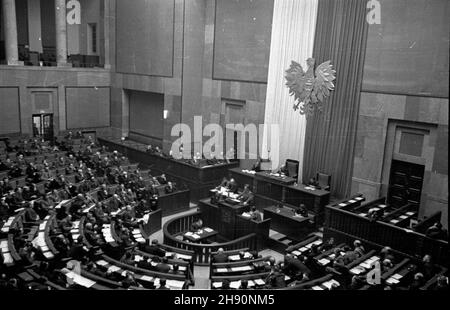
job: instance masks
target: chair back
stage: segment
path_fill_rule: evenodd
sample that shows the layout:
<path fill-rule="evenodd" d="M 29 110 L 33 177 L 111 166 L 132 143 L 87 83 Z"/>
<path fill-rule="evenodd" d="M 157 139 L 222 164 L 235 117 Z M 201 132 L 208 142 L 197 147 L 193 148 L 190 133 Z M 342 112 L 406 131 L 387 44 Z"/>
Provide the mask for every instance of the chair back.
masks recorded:
<path fill-rule="evenodd" d="M 319 186 L 324 189 L 327 190 L 329 189 L 331 181 L 331 176 L 329 175 L 318 172 L 317 175 L 316 179 L 318 183 Z"/>
<path fill-rule="evenodd" d="M 298 178 L 299 162 L 300 161 L 289 159 L 287 159 L 286 162 L 286 168 L 288 172 L 288 176 L 296 179 Z"/>

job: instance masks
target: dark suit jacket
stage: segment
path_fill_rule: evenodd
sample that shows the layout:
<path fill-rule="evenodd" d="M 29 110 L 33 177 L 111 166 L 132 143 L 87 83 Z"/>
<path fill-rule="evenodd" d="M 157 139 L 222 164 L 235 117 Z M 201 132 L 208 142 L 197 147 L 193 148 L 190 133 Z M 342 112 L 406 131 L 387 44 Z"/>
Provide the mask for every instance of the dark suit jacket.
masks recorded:
<path fill-rule="evenodd" d="M 228 255 L 227 255 L 224 253 L 219 253 L 213 256 L 213 262 L 216 263 L 224 263 L 228 262 Z"/>
<path fill-rule="evenodd" d="M 287 272 L 291 272 L 296 273 L 300 272 L 304 274 L 310 274 L 311 270 L 302 262 L 298 259 L 296 258 L 285 256 L 284 261 L 284 270 Z"/>
<path fill-rule="evenodd" d="M 148 245 L 144 247 L 144 251 L 147 253 L 161 257 L 164 257 L 165 255 L 165 251 L 157 246 L 153 245 Z"/>
<path fill-rule="evenodd" d="M 168 273 L 170 270 L 170 266 L 164 263 L 158 263 L 155 269 L 156 269 L 156 271 L 163 273 Z"/>

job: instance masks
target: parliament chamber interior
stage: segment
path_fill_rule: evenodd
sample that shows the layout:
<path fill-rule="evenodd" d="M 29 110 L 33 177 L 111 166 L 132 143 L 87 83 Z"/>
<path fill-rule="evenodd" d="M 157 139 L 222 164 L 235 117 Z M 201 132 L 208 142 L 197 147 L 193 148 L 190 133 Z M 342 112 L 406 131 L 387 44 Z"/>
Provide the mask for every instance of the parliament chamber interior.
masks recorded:
<path fill-rule="evenodd" d="M 444 0 L 83 0 L 0 0 L 0 290 L 448 290 L 448 138 L 450 1 Z"/>

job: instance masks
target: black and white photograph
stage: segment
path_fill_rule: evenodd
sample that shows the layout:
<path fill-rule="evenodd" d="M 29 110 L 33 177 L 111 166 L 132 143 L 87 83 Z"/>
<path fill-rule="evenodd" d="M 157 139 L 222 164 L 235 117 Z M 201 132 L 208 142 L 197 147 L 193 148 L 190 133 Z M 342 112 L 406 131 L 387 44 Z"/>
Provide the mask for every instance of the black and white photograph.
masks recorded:
<path fill-rule="evenodd" d="M 263 306 L 275 307 L 310 294 L 318 303 L 326 294 L 393 295 L 385 291 L 449 291 L 448 202 L 448 163 L 450 0 L 0 0 L 0 292 L 0 301 L 10 292 L 61 291 L 99 296 L 102 291 L 141 295 L 152 303 L 158 300 L 168 307 Z"/>

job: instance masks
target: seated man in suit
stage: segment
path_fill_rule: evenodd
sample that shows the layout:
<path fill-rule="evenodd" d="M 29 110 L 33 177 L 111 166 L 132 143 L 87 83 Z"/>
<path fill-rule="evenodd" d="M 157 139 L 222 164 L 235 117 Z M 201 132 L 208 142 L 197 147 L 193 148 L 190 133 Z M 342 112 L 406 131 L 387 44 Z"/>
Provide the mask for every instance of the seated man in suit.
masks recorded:
<path fill-rule="evenodd" d="M 163 257 L 161 262 L 157 264 L 157 266 L 155 268 L 157 272 L 166 273 L 168 273 L 170 270 L 171 269 L 169 265 L 168 264 L 168 259 L 167 257 Z"/>
<path fill-rule="evenodd" d="M 278 173 L 284 175 L 288 175 L 289 173 L 287 168 L 286 165 L 282 165 L 278 171 Z"/>
<path fill-rule="evenodd" d="M 153 269 L 152 263 L 152 259 L 150 258 L 143 258 L 143 259 L 136 263 L 136 267 L 144 269 L 151 270 Z"/>
<path fill-rule="evenodd" d="M 300 216 L 304 217 L 308 217 L 308 211 L 305 205 L 304 204 L 300 204 L 299 208 L 295 210 L 296 215 L 298 214 Z"/>
<path fill-rule="evenodd" d="M 238 185 L 234 178 L 231 178 L 229 183 L 228 184 L 227 188 L 230 192 L 235 193 L 238 191 Z"/>
<path fill-rule="evenodd" d="M 309 185 L 314 187 L 318 187 L 319 185 L 318 181 L 313 177 L 309 180 L 308 186 Z"/>
<path fill-rule="evenodd" d="M 251 219 L 257 222 L 261 222 L 263 219 L 263 217 L 260 211 L 255 208 L 257 207 L 253 206 L 251 209 L 250 213 L 251 217 Z"/>
<path fill-rule="evenodd" d="M 213 256 L 213 263 L 224 263 L 228 262 L 228 255 L 225 254 L 223 248 L 219 248 L 217 252 L 218 253 Z"/>
<path fill-rule="evenodd" d="M 280 267 L 277 264 L 270 273 L 268 277 L 266 278 L 265 282 L 267 287 L 270 288 L 281 288 L 286 287 L 285 276 L 281 271 Z"/>
<path fill-rule="evenodd" d="M 166 279 L 160 279 L 160 288 L 159 286 L 158 290 L 169 290 L 171 289 L 167 287 L 166 284 Z"/>
<path fill-rule="evenodd" d="M 216 204 L 223 200 L 223 198 L 221 194 L 217 192 L 213 194 L 210 201 L 212 204 Z"/>
<path fill-rule="evenodd" d="M 221 187 L 226 188 L 228 187 L 228 183 L 229 183 L 228 179 L 225 177 L 224 176 L 220 184 L 217 188 L 220 189 Z"/>
<path fill-rule="evenodd" d="M 426 233 L 425 233 L 427 237 L 434 238 L 434 239 L 447 240 L 448 238 L 448 234 L 446 230 L 442 228 L 442 224 L 439 222 L 437 222 L 435 223 L 427 229 Z"/>
<path fill-rule="evenodd" d="M 92 223 L 86 223 L 84 230 L 84 234 L 87 240 L 90 244 L 97 245 L 101 239 L 101 236 L 95 232 L 93 227 Z"/>
<path fill-rule="evenodd" d="M 296 277 L 301 275 L 306 274 L 309 276 L 311 274 L 311 270 L 301 261 L 289 253 L 285 255 L 284 259 L 284 263 L 283 272 L 292 277 L 292 278 L 296 278 Z"/>
<path fill-rule="evenodd" d="M 163 185 L 168 183 L 168 181 L 165 174 L 161 174 L 161 175 L 157 177 L 158 182 Z"/>
<path fill-rule="evenodd" d="M 84 197 L 83 194 L 78 194 L 71 204 L 71 205 L 69 209 L 70 214 L 75 215 L 80 215 L 81 211 L 84 206 L 86 206 L 86 202 Z"/>
<path fill-rule="evenodd" d="M 260 172 L 261 170 L 261 165 L 262 161 L 261 157 L 258 156 L 258 157 L 255 163 L 253 164 L 252 169 L 252 170 L 256 172 Z"/>
<path fill-rule="evenodd" d="M 158 195 L 155 194 L 151 196 L 149 200 L 150 209 L 151 211 L 155 211 L 159 209 L 159 200 Z"/>
<path fill-rule="evenodd" d="M 191 225 L 191 231 L 196 231 L 200 230 L 203 226 L 203 222 L 201 218 L 199 217 L 196 219 L 195 219 Z"/>
<path fill-rule="evenodd" d="M 176 189 L 172 182 L 168 182 L 166 186 L 165 187 L 165 191 L 167 194 L 172 193 L 176 191 Z"/>
<path fill-rule="evenodd" d="M 249 184 L 245 184 L 243 192 L 236 198 L 241 201 L 240 204 L 243 205 L 252 205 L 253 203 L 254 196 L 250 189 L 250 188 Z"/>
<path fill-rule="evenodd" d="M 151 244 L 143 246 L 143 251 L 147 253 L 161 257 L 165 257 L 166 251 L 163 249 L 159 247 L 159 244 L 157 239 L 155 239 L 150 242 L 149 240 L 149 243 Z"/>
<path fill-rule="evenodd" d="M 107 210 L 109 213 L 114 212 L 118 210 L 123 207 L 123 203 L 122 201 L 117 194 L 114 194 L 112 199 L 111 199 L 107 208 Z"/>

